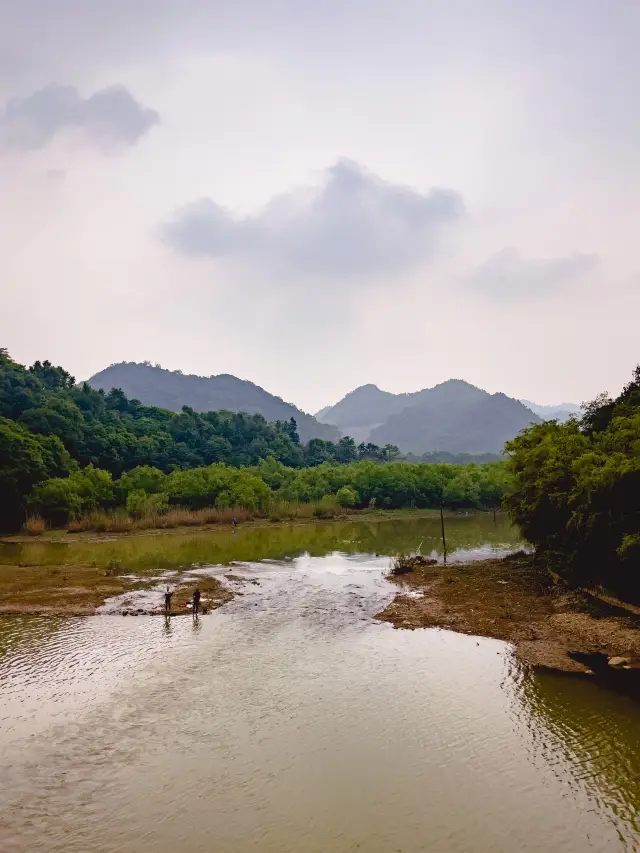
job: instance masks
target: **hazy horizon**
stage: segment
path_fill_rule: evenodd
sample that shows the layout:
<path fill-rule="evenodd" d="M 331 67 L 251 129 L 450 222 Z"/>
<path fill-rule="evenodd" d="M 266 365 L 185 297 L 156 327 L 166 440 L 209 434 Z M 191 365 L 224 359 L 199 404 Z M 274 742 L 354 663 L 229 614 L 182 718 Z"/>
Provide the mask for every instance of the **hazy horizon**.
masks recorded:
<path fill-rule="evenodd" d="M 633 107 L 640 91 L 640 6 L 593 0 L 536 3 L 412 0 L 332 0 L 312 6 L 287 0 L 180 0 L 75 4 L 74 0 L 0 0 L 0 139 L 2 304 L 0 342 L 18 362 L 50 359 L 83 380 L 117 361 L 149 361 L 197 375 L 228 373 L 251 381 L 312 414 L 368 382 L 394 393 L 414 391 L 457 377 L 486 390 L 546 405 L 590 400 L 603 391 L 617 394 L 639 360 L 637 318 L 640 314 L 640 262 L 636 257 L 635 223 L 640 213 L 640 123 Z"/>

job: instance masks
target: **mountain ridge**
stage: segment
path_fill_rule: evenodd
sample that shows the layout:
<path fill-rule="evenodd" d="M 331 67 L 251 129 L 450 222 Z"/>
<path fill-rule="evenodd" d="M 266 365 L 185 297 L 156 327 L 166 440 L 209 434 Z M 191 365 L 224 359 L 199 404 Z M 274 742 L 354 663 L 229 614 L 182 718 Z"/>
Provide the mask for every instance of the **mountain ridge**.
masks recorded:
<path fill-rule="evenodd" d="M 540 422 L 541 418 L 517 400 L 502 393 L 491 394 L 461 379 L 449 379 L 432 387 L 398 395 L 383 391 L 375 385 L 368 384 L 355 389 L 333 406 L 323 409 L 318 413 L 323 421 L 337 426 L 346 434 L 357 433 L 360 440 L 381 444 L 395 444 L 404 452 L 418 455 L 438 451 L 454 453 L 500 453 L 505 442 L 530 423 Z"/>
<path fill-rule="evenodd" d="M 119 388 L 130 398 L 135 398 L 146 404 L 179 412 L 186 405 L 198 412 L 225 410 L 263 415 L 267 421 L 296 419 L 300 440 L 305 443 L 314 438 L 336 441 L 340 438 L 340 432 L 335 426 L 319 422 L 315 418 L 250 381 L 241 379 L 230 374 L 213 375 L 208 377 L 168 370 L 159 366 L 144 362 L 122 362 L 111 365 L 86 380 L 91 387 L 108 391 L 112 388 Z"/>

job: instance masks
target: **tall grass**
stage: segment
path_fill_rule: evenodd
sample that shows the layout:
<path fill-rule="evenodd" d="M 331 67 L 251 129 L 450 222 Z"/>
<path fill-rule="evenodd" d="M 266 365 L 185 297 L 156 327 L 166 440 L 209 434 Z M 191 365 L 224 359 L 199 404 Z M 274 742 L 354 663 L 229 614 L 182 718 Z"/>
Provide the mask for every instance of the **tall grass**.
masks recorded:
<path fill-rule="evenodd" d="M 67 528 L 69 532 L 82 532 L 86 531 L 103 532 L 127 532 L 133 529 L 134 525 L 134 520 L 127 514 L 123 512 L 108 513 L 103 511 L 97 511 L 81 518 L 70 521 Z"/>
<path fill-rule="evenodd" d="M 89 531 L 121 533 L 147 529 L 164 529 L 180 527 L 200 527 L 210 525 L 231 525 L 234 517 L 240 523 L 259 518 L 267 518 L 272 522 L 300 520 L 316 518 L 330 518 L 348 513 L 333 500 L 327 498 L 315 503 L 279 502 L 274 503 L 264 511 L 250 511 L 241 507 L 220 509 L 213 507 L 193 510 L 177 507 L 165 513 L 148 513 L 136 519 L 122 511 L 109 512 L 95 512 L 75 520 L 70 521 L 67 527 L 68 532 L 73 533 Z"/>
<path fill-rule="evenodd" d="M 217 509 L 212 507 L 196 510 L 192 510 L 181 508 L 172 509 L 163 514 L 155 513 L 147 513 L 137 519 L 121 511 L 111 513 L 105 512 L 95 512 L 83 517 L 70 521 L 67 528 L 70 533 L 90 531 L 99 532 L 126 532 L 145 529 L 160 529 L 184 526 L 201 526 L 215 524 L 231 524 L 234 517 L 240 522 L 249 520 L 254 516 L 250 512 L 242 508 Z"/>
<path fill-rule="evenodd" d="M 31 515 L 26 518 L 22 528 L 27 535 L 34 536 L 40 536 L 46 531 L 46 522 L 40 515 Z"/>

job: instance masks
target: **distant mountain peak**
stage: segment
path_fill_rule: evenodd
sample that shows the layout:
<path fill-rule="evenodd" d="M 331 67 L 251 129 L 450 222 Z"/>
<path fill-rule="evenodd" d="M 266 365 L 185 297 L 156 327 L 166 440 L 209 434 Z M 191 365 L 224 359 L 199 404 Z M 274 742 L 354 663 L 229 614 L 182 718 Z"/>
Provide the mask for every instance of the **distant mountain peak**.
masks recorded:
<path fill-rule="evenodd" d="M 570 417 L 578 415 L 582 409 L 577 403 L 542 404 L 538 404 L 529 400 L 522 399 L 520 402 L 544 420 L 558 420 L 562 422 L 567 421 Z"/>
<path fill-rule="evenodd" d="M 419 455 L 426 452 L 443 451 L 454 453 L 501 453 L 505 441 L 513 437 L 530 422 L 540 421 L 538 417 L 521 403 L 500 392 L 493 395 L 461 378 L 451 378 L 435 385 L 412 393 L 395 394 L 381 390 L 374 384 L 363 385 L 348 394 L 335 405 L 321 410 L 317 415 L 323 422 L 334 424 L 346 434 L 357 435 L 360 440 L 368 440 L 381 445 L 389 443 L 398 445 L 402 451 Z"/>

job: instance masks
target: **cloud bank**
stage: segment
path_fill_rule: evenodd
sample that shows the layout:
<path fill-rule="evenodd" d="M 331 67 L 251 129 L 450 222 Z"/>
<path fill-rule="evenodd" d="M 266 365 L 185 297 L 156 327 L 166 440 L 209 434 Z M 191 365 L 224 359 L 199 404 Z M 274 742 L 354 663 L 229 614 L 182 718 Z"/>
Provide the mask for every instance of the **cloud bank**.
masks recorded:
<path fill-rule="evenodd" d="M 215 258 L 237 256 L 268 260 L 302 273 L 358 274 L 401 269 L 432 254 L 440 227 L 458 221 L 465 213 L 461 195 L 451 189 L 432 189 L 424 194 L 412 188 L 386 182 L 352 161 L 340 160 L 326 172 L 324 183 L 318 188 L 296 191 L 273 198 L 258 215 L 237 219 L 211 199 L 203 198 L 179 210 L 176 216 L 162 227 L 162 236 L 166 243 L 182 254 Z"/>
<path fill-rule="evenodd" d="M 9 101 L 0 117 L 0 142 L 5 149 L 29 151 L 42 148 L 60 132 L 72 129 L 82 129 L 90 141 L 102 147 L 108 147 L 119 144 L 132 146 L 152 127 L 160 121 L 159 114 L 154 110 L 143 106 L 136 101 L 128 90 L 120 85 L 98 91 L 86 98 L 82 98 L 75 87 L 69 86 L 49 85 L 24 98 L 14 98 Z"/>

